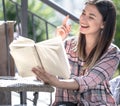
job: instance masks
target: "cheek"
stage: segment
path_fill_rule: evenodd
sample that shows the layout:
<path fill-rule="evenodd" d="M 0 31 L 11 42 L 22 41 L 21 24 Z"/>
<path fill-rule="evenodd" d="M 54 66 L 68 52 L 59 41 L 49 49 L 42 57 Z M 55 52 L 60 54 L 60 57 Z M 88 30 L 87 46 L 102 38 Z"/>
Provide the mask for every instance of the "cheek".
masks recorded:
<path fill-rule="evenodd" d="M 103 27 L 103 23 L 104 23 L 102 19 L 103 18 L 97 18 L 99 19 L 95 21 L 95 25 L 100 28 L 101 28 L 102 25 Z"/>
<path fill-rule="evenodd" d="M 99 30 L 100 28 L 101 30 L 101 22 L 95 22 L 90 25 L 94 27 L 94 28 Z"/>

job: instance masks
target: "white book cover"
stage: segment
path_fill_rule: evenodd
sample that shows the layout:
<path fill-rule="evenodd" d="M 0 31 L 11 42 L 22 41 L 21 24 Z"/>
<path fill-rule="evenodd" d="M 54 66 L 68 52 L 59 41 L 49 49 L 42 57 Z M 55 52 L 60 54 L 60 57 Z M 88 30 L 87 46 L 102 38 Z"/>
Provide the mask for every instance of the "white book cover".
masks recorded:
<path fill-rule="evenodd" d="M 71 73 L 70 70 L 69 62 L 67 56 L 66 52 L 65 51 L 64 45 L 62 40 L 61 37 L 57 37 L 46 40 L 36 43 L 32 40 L 28 38 L 22 37 L 21 36 L 15 40 L 13 40 L 9 46 L 10 50 L 10 54 L 11 54 L 13 58 L 18 71 L 18 74 L 23 77 L 35 76 L 33 72 L 32 73 L 32 68 L 36 66 L 43 66 L 45 70 L 49 73 L 59 77 L 67 79 L 69 78 Z"/>

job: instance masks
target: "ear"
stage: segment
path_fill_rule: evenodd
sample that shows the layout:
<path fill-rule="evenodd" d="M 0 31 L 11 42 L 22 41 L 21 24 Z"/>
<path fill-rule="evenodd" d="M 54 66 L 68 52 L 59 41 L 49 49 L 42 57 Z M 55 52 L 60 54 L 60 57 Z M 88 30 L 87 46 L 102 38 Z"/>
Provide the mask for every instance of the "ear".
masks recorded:
<path fill-rule="evenodd" d="M 104 21 L 102 25 L 101 24 L 101 29 L 105 28 L 104 27 L 105 23 Z"/>

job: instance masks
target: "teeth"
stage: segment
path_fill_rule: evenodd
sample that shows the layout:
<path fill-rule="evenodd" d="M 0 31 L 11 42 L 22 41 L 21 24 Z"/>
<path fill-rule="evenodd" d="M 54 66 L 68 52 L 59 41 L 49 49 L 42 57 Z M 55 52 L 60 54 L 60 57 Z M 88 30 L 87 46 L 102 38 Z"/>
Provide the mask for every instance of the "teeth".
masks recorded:
<path fill-rule="evenodd" d="M 89 26 L 84 24 L 81 24 L 81 27 L 86 28 L 90 27 Z"/>
<path fill-rule="evenodd" d="M 88 27 L 88 25 L 81 24 L 81 26 L 86 27 Z"/>

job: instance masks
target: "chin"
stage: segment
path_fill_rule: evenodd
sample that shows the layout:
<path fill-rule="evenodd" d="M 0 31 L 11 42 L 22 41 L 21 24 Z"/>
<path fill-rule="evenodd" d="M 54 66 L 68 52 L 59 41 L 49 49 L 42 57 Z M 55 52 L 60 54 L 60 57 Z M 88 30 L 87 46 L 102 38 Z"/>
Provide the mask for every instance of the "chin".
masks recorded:
<path fill-rule="evenodd" d="M 87 32 L 84 30 L 80 29 L 80 33 L 85 34 Z"/>
<path fill-rule="evenodd" d="M 81 34 L 87 34 L 84 32 L 80 31 Z"/>

